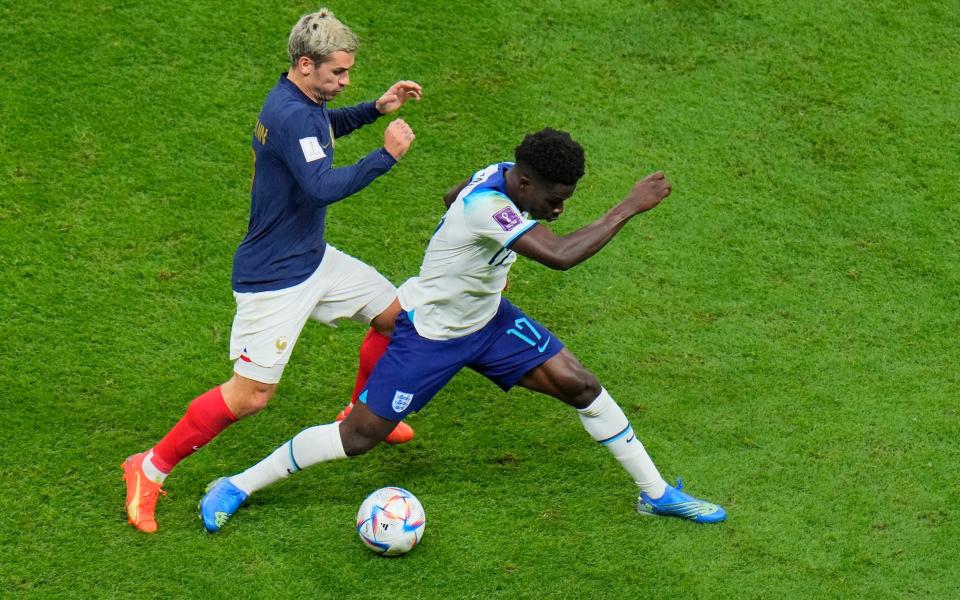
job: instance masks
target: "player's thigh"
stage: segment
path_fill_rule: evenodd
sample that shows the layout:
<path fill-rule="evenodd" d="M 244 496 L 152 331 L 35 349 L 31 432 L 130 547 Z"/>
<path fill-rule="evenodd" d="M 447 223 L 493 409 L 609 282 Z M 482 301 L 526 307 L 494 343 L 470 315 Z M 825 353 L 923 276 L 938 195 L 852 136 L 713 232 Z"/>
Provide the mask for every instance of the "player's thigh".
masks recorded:
<path fill-rule="evenodd" d="M 463 339 L 439 341 L 426 339 L 418 335 L 406 313 L 401 313 L 397 320 L 397 326 L 387 351 L 376 364 L 359 399 L 375 414 L 385 419 L 396 421 L 402 420 L 408 414 L 420 410 L 466 363 L 469 358 L 469 348 Z"/>
<path fill-rule="evenodd" d="M 310 318 L 332 326 L 340 319 L 351 319 L 368 325 L 379 315 L 388 310 L 396 298 L 396 288 L 382 275 L 376 269 L 328 244 L 321 267 L 324 276 L 329 283 L 327 290 L 311 312 Z"/>

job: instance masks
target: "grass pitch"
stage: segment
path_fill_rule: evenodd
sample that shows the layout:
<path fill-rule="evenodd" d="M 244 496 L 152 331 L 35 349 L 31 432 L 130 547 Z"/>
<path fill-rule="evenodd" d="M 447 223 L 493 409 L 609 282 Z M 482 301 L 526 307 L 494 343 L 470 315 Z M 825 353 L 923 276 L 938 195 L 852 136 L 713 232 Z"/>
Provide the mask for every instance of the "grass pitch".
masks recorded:
<path fill-rule="evenodd" d="M 620 401 L 665 477 L 684 476 L 692 492 L 724 504 L 731 518 L 716 528 L 636 516 L 633 486 L 611 457 L 587 437 L 569 408 L 520 390 L 505 395 L 471 372 L 460 375 L 412 423 L 419 435 L 411 444 L 312 469 L 257 495 L 221 535 L 206 535 L 194 511 L 206 481 L 248 466 L 305 426 L 329 420 L 349 396 L 362 327 L 308 325 L 271 407 L 230 429 L 176 470 L 158 507 L 161 532 L 147 537 L 125 525 L 119 463 L 162 437 L 194 396 L 229 376 L 226 352 L 233 306 L 229 285 L 232 254 L 247 224 L 251 130 L 264 97 L 285 65 L 285 38 L 298 15 L 318 8 L 313 4 L 76 2 L 58 6 L 29 0 L 0 5 L 0 335 L 6 342 L 0 356 L 0 595 L 11 597 L 211 597 L 638 598 L 943 598 L 960 596 L 957 449 L 960 436 L 958 182 L 960 12 L 955 2 L 584 1 L 331 3 L 331 8 L 362 37 L 352 86 L 337 104 L 371 99 L 400 77 L 423 83 L 424 101 L 401 112 L 419 138 L 395 170 L 329 213 L 329 241 L 376 266 L 397 284 L 416 272 L 446 188 L 493 161 L 508 159 L 523 134 L 547 125 L 569 130 L 587 149 L 588 171 L 557 230 L 565 233 L 595 219 L 644 174 L 662 168 L 675 183 L 674 194 L 657 210 L 637 219 L 600 255 L 567 273 L 551 272 L 522 258 L 513 269 L 509 298 L 557 333 Z M 351 520 L 366 493 L 385 484 L 407 487 L 423 501 L 429 520 L 422 545 L 401 560 L 376 558 L 357 540 Z M 338 141 L 338 163 L 352 162 L 380 141 L 385 120 Z"/>

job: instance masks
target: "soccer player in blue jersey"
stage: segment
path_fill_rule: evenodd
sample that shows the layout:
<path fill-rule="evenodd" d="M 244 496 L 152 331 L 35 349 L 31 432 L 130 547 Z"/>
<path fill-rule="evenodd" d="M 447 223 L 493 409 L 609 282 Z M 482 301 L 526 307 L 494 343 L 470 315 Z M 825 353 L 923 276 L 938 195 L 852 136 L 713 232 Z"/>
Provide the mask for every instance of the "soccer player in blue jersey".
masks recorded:
<path fill-rule="evenodd" d="M 216 481 L 201 501 L 201 515 L 206 529 L 217 532 L 252 492 L 316 463 L 365 453 L 379 443 L 404 416 L 421 408 L 464 366 L 480 372 L 506 391 L 517 385 L 555 397 L 574 408 L 587 432 L 610 451 L 639 486 L 637 509 L 641 514 L 676 516 L 707 524 L 726 519 L 724 508 L 679 491 L 682 485 L 670 486 L 663 479 L 619 406 L 591 372 L 547 329 L 501 296 L 507 275 L 518 253 L 554 269 L 567 270 L 597 253 L 632 217 L 656 207 L 671 191 L 671 185 L 662 173 L 655 173 L 636 183 L 628 195 L 597 221 L 562 237 L 536 221 L 558 219 L 584 171 L 583 149 L 567 133 L 548 129 L 527 136 L 515 151 L 516 163 L 496 163 L 480 171 L 447 194 L 448 209 L 429 244 L 419 274 L 399 287 L 401 313 L 387 351 L 374 368 L 358 401 L 345 421 L 308 428 L 292 438 L 259 463 L 242 473 Z"/>
<path fill-rule="evenodd" d="M 303 16 L 292 29 L 288 43 L 290 66 L 267 96 L 251 137 L 255 161 L 248 232 L 235 253 L 232 280 L 237 309 L 231 333 L 230 356 L 235 365 L 231 379 L 194 399 L 179 422 L 151 449 L 129 456 L 122 466 L 127 489 L 126 506 L 129 524 L 146 533 L 156 531 L 155 506 L 163 481 L 176 464 L 203 446 L 236 420 L 260 411 L 272 397 L 302 329 L 309 318 L 329 324 L 346 317 L 369 324 L 380 334 L 389 335 L 400 311 L 395 288 L 373 268 L 325 243 L 324 228 L 327 205 L 355 194 L 390 169 L 406 153 L 415 137 L 410 127 L 399 118 L 385 128 L 384 143 L 351 166 L 333 167 L 334 140 L 399 109 L 410 99 L 420 100 L 422 88 L 413 81 L 399 81 L 375 101 L 332 110 L 326 105 L 348 86 L 358 44 L 356 36 L 327 9 Z M 412 430 L 403 423 L 395 423 L 394 442 L 412 438 Z"/>

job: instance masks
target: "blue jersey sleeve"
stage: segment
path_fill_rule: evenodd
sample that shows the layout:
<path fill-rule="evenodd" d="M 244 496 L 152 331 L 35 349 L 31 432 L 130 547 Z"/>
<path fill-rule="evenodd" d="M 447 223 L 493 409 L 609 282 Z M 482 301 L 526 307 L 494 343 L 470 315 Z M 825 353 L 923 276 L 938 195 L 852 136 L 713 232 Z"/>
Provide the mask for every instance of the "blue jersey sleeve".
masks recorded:
<path fill-rule="evenodd" d="M 375 102 L 366 102 L 354 106 L 328 110 L 330 120 L 335 137 L 342 137 L 363 126 L 372 123 L 382 116 L 375 106 Z"/>
<path fill-rule="evenodd" d="M 352 195 L 370 184 L 375 178 L 389 170 L 397 161 L 382 148 L 376 149 L 353 165 L 337 168 L 333 168 L 332 151 L 332 141 L 329 137 L 330 128 L 317 113 L 305 113 L 286 122 L 281 152 L 285 163 L 299 186 L 308 197 L 322 205 L 327 205 Z"/>

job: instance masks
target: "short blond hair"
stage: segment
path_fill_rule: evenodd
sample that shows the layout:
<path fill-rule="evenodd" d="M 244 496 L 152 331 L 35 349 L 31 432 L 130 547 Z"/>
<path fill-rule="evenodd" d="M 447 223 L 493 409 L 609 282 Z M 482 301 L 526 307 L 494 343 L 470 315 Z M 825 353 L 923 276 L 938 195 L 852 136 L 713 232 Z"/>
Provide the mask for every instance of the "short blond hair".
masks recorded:
<path fill-rule="evenodd" d="M 305 56 L 317 63 L 325 62 L 333 52 L 342 51 L 352 53 L 356 51 L 358 44 L 358 40 L 355 34 L 345 25 L 334 16 L 333 12 L 326 8 L 321 8 L 319 11 L 302 16 L 294 26 L 291 31 L 288 43 L 288 54 L 291 66 L 295 66 L 301 56 Z"/>

